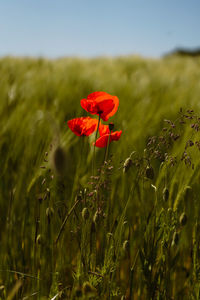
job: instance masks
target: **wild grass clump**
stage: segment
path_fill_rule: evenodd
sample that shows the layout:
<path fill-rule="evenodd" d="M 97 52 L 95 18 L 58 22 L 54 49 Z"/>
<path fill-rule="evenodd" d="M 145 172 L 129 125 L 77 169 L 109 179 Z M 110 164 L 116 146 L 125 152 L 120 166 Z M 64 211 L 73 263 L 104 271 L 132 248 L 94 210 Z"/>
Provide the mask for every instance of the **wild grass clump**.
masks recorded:
<path fill-rule="evenodd" d="M 200 86 L 199 81 L 199 58 L 179 58 L 174 56 L 159 60 L 149 60 L 135 57 L 85 60 L 77 59 L 61 59 L 57 60 L 6 58 L 0 60 L 0 72 L 1 76 L 0 93 L 1 100 L 0 111 L 0 229 L 0 299 L 199 299 L 200 292 L 199 217 L 200 211 L 199 196 L 200 192 L 199 183 L 200 120 L 199 105 Z M 115 126 L 101 128 L 97 118 L 92 123 L 95 129 L 105 130 L 106 137 L 98 144 L 104 148 L 94 148 L 94 144 L 99 138 L 90 132 L 91 127 L 77 136 L 68 128 L 67 121 L 82 117 L 88 117 L 88 113 L 81 108 L 80 101 L 92 92 L 102 90 L 119 98 L 119 109 L 111 120 Z M 115 142 L 111 143 L 111 136 L 119 127 L 122 131 Z"/>

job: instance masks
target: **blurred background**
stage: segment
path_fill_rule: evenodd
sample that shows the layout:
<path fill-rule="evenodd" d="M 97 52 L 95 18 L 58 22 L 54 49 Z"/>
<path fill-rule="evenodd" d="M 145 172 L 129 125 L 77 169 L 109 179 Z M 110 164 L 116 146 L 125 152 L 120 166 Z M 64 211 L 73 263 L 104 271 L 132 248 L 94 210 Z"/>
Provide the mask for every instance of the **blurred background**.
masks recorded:
<path fill-rule="evenodd" d="M 199 0 L 179 0 L 175 1 L 171 0 L 127 0 L 123 1 L 119 0 L 100 1 L 84 0 L 61 0 L 57 1 L 49 0 L 9 0 L 0 2 L 0 35 L 1 39 L 0 48 L 0 55 L 29 56 L 41 56 L 53 58 L 64 56 L 82 56 L 86 57 L 103 56 L 110 56 L 136 54 L 151 57 L 159 57 L 177 48 L 196 49 L 200 46 L 199 34 L 200 22 L 199 14 L 200 10 L 200 4 Z"/>
<path fill-rule="evenodd" d="M 200 67 L 200 0 L 194 0 L 55 0 L 0 0 L 0 246 L 0 299 L 28 299 L 34 295 L 39 299 L 56 299 L 59 291 L 66 293 L 62 299 L 69 299 L 80 285 L 89 280 L 98 290 L 99 296 L 105 290 L 121 297 L 132 289 L 130 267 L 137 256 L 136 249 L 142 248 L 144 237 L 144 228 L 148 228 L 148 249 L 152 249 L 152 253 L 143 251 L 135 266 L 134 277 L 134 299 L 200 299 L 200 260 L 199 251 L 200 239 L 197 235 L 200 227 L 199 183 L 200 117 Z M 119 98 L 119 109 L 109 121 L 113 122 L 116 130 L 122 130 L 121 139 L 110 144 L 109 153 L 114 167 L 109 178 L 109 190 L 102 191 L 106 223 L 98 228 L 102 247 L 96 257 L 95 238 L 89 238 L 93 233 L 94 218 L 97 204 L 90 191 L 95 195 L 99 185 L 89 185 L 90 178 L 104 162 L 105 149 L 96 149 L 94 162 L 94 149 L 92 145 L 95 135 L 82 139 L 73 134 L 67 126 L 67 120 L 89 115 L 80 105 L 80 101 L 94 91 L 104 91 Z M 102 272 L 96 283 L 82 268 L 82 256 L 94 262 L 94 271 Z M 84 201 L 69 218 L 56 249 L 54 244 L 64 220 L 76 201 L 84 196 Z M 166 245 L 171 245 L 173 235 L 177 236 L 182 229 L 179 250 L 170 252 Z M 127 174 L 123 173 L 123 164 L 134 150 L 135 163 Z M 163 219 L 158 218 L 159 224 L 147 221 L 155 205 L 156 212 L 163 213 Z M 160 285 L 160 296 L 154 298 L 148 295 L 147 283 L 151 288 Z M 84 223 L 81 212 L 85 204 L 90 210 L 90 223 Z M 122 254 L 122 242 L 130 238 L 130 256 Z M 187 230 L 180 228 L 178 219 L 185 213 L 188 220 Z M 148 147 L 156 147 L 152 153 L 166 158 L 166 168 L 161 161 L 146 151 Z M 167 186 L 168 192 L 167 201 L 163 203 L 163 191 Z M 105 240 L 111 231 L 114 235 L 113 242 Z M 149 280 L 149 274 L 155 274 L 155 282 Z M 105 278 L 105 284 L 99 285 L 99 278 Z M 163 226 L 161 233 L 156 231 L 159 226 Z M 85 242 L 83 237 L 88 237 L 91 242 Z M 113 250 L 117 244 L 117 257 Z M 112 276 L 112 285 L 107 281 Z M 157 255 L 153 249 L 160 249 Z M 144 262 L 143 274 L 140 268 Z M 97 167 L 92 171 L 93 163 Z M 121 224 L 127 224 L 123 230 Z M 113 299 L 131 299 L 122 297 Z M 156 265 L 151 262 L 151 256 Z"/>

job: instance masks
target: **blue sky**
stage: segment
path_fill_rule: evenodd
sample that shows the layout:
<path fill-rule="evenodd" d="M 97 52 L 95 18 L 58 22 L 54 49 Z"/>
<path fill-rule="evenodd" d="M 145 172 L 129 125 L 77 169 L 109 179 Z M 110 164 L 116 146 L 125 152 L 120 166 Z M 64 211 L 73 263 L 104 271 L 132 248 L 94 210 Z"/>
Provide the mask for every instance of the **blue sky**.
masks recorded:
<path fill-rule="evenodd" d="M 179 46 L 190 48 L 200 47 L 200 0 L 0 0 L 0 56 L 9 55 L 19 55 L 56 57 L 65 56 L 84 56 L 88 57 L 105 55 L 112 56 L 118 55 L 139 54 L 143 56 L 157 57 Z"/>

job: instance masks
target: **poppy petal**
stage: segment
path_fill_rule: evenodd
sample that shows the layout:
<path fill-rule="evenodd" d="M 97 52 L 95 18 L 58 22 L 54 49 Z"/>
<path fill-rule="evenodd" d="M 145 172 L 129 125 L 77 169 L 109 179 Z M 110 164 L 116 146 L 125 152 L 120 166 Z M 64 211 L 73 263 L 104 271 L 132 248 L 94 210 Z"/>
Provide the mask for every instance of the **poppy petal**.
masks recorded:
<path fill-rule="evenodd" d="M 67 122 L 68 126 L 71 130 L 72 132 L 78 136 L 81 136 L 82 130 L 81 128 L 76 121 L 76 119 L 71 119 L 73 120 L 70 120 Z"/>
<path fill-rule="evenodd" d="M 100 137 L 96 140 L 95 146 L 98 147 L 102 148 L 107 146 L 109 135 L 110 134 L 106 134 Z M 111 143 L 111 138 L 110 141 Z"/>
<path fill-rule="evenodd" d="M 121 131 L 116 131 L 112 133 L 111 132 L 111 137 L 112 141 L 116 141 L 119 140 L 122 133 L 122 129 Z"/>
<path fill-rule="evenodd" d="M 68 126 L 71 130 L 72 132 L 78 136 L 88 136 L 92 134 L 97 128 L 98 121 L 97 119 L 93 119 L 89 117 L 82 117 L 78 118 L 75 118 L 67 122 Z"/>
<path fill-rule="evenodd" d="M 88 95 L 87 98 L 89 100 L 95 100 L 96 101 L 99 97 L 99 100 L 101 96 L 104 100 L 106 96 L 107 97 L 109 94 L 105 92 L 101 91 L 97 91 L 95 92 L 94 92 Z"/>
<path fill-rule="evenodd" d="M 91 135 L 95 130 L 97 130 L 98 121 L 97 119 L 93 119 L 88 117 L 88 119 L 85 119 L 83 123 L 84 124 L 83 127 L 82 133 L 87 136 Z"/>
<path fill-rule="evenodd" d="M 113 110 L 115 105 L 112 99 L 107 99 L 105 100 L 100 101 L 102 102 L 97 102 L 97 109 L 99 114 L 100 112 L 100 116 L 102 120 L 106 121 L 108 120 L 108 116 Z"/>
<path fill-rule="evenodd" d="M 98 114 L 98 109 L 95 102 L 91 100 L 83 99 L 82 99 L 80 103 L 81 103 L 82 108 L 86 110 L 88 112 L 92 114 Z"/>
<path fill-rule="evenodd" d="M 83 109 L 92 114 L 100 114 L 100 117 L 105 121 L 107 121 L 110 117 L 114 115 L 118 108 L 119 104 L 119 99 L 115 96 L 113 96 L 105 92 L 99 91 L 101 92 L 96 92 L 92 93 L 87 96 L 87 99 L 82 99 L 81 101 L 81 105 Z"/>
<path fill-rule="evenodd" d="M 113 99 L 114 106 L 112 110 L 112 111 L 109 112 L 106 117 L 106 121 L 116 113 L 118 109 L 119 104 L 119 100 L 118 97 L 114 96 L 112 96 L 112 101 Z"/>
<path fill-rule="evenodd" d="M 119 104 L 119 100 L 117 96 L 114 96 L 109 94 L 105 92 L 95 92 L 93 93 L 89 95 L 88 95 L 87 99 L 88 99 L 94 100 L 99 103 L 100 102 L 104 100 L 112 100 L 114 105 L 112 109 L 109 113 L 107 113 L 106 119 L 103 121 L 106 121 L 112 116 L 115 114 L 118 108 Z"/>
<path fill-rule="evenodd" d="M 110 134 L 104 134 L 106 135 L 104 135 L 99 137 L 96 141 L 95 146 L 98 147 L 102 148 L 107 146 L 107 145 L 109 139 L 109 143 L 109 145 L 112 141 L 116 141 L 119 140 L 122 133 L 122 129 L 121 131 L 116 131 Z M 109 137 L 109 135 L 110 135 L 110 140 Z"/>
<path fill-rule="evenodd" d="M 111 113 L 114 108 L 114 104 L 112 99 L 102 100 L 101 102 L 91 101 L 93 100 L 82 99 L 81 101 L 81 105 L 83 109 L 84 109 L 88 112 L 92 114 L 100 115 L 101 118 L 105 121 L 107 121 L 108 120 L 107 115 Z"/>
<path fill-rule="evenodd" d="M 109 132 L 109 126 L 108 125 L 104 125 L 100 123 L 99 128 L 99 132 L 101 137 L 102 136 L 106 134 L 109 134 L 110 130 Z"/>

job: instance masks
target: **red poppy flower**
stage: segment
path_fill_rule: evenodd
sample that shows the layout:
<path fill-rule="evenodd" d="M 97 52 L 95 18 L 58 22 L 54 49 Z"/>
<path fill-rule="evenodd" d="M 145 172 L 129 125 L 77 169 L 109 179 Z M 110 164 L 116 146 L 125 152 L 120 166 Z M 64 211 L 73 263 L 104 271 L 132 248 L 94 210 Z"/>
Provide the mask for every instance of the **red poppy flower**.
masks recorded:
<path fill-rule="evenodd" d="M 109 145 L 112 141 L 116 141 L 119 140 L 122 132 L 122 130 L 120 131 L 111 132 L 111 134 L 109 134 L 108 133 L 101 136 L 96 140 L 95 146 L 98 147 L 102 148 L 107 146 L 108 142 L 108 139 L 109 141 Z M 109 140 L 109 135 L 110 135 L 110 139 Z M 106 126 L 105 124 L 104 126 Z"/>
<path fill-rule="evenodd" d="M 68 126 L 72 131 L 74 133 L 78 136 L 88 136 L 92 134 L 97 128 L 98 121 L 97 119 L 93 119 L 89 117 L 81 117 L 79 118 L 75 118 L 67 122 Z"/>
<path fill-rule="evenodd" d="M 99 126 L 99 132 L 100 136 L 102 136 L 106 134 L 109 134 L 110 133 L 109 126 L 108 125 L 104 125 L 100 123 Z"/>
<path fill-rule="evenodd" d="M 117 110 L 119 105 L 119 101 L 118 97 L 114 96 L 111 95 L 105 92 L 95 92 L 90 94 L 89 94 L 86 99 L 82 99 L 81 101 L 81 105 L 83 109 L 92 114 L 96 114 L 101 116 L 99 117 L 105 121 L 106 121 L 112 116 L 114 115 Z"/>

